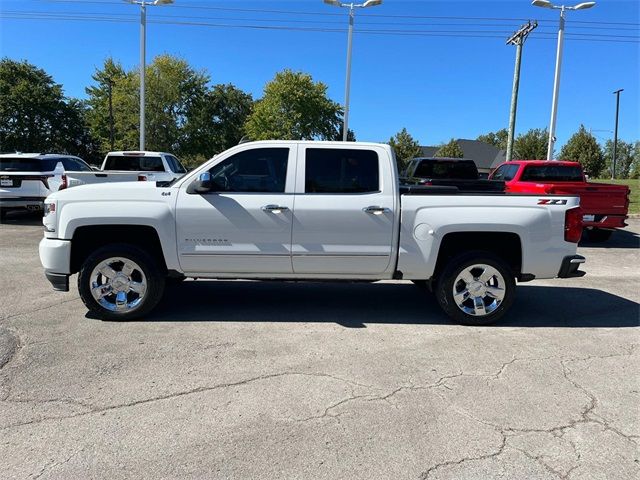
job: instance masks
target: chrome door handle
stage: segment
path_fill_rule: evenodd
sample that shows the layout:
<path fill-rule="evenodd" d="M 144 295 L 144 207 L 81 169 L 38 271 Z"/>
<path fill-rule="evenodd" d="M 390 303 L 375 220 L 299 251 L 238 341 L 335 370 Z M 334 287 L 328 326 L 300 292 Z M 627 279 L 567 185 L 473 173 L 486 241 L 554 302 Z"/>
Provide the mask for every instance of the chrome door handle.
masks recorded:
<path fill-rule="evenodd" d="M 369 206 L 364 208 L 363 207 L 363 211 L 370 214 L 376 215 L 380 215 L 384 213 L 389 213 L 391 210 L 388 208 L 377 206 Z"/>
<path fill-rule="evenodd" d="M 289 210 L 289 208 L 285 206 L 281 206 L 273 204 L 272 204 L 261 207 L 263 211 L 276 214 Z"/>

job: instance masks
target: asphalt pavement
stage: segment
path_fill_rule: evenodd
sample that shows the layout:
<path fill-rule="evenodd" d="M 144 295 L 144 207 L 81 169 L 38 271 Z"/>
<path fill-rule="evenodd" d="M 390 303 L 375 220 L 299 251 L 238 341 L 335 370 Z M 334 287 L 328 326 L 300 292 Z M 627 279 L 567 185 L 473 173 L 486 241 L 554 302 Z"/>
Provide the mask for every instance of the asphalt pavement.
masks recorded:
<path fill-rule="evenodd" d="M 640 249 L 640 220 L 633 219 L 607 243 L 580 245 L 588 275 L 579 279 L 536 281 L 520 285 L 512 312 L 496 326 L 477 328 L 453 325 L 441 312 L 433 298 L 409 282 L 343 283 L 216 281 L 189 281 L 168 290 L 160 307 L 146 320 L 122 323 L 89 318 L 72 282 L 72 292 L 54 292 L 44 277 L 36 252 L 43 230 L 36 217 L 11 216 L 0 232 L 0 478 L 81 479 L 89 478 L 432 479 L 640 479 L 640 329 Z"/>

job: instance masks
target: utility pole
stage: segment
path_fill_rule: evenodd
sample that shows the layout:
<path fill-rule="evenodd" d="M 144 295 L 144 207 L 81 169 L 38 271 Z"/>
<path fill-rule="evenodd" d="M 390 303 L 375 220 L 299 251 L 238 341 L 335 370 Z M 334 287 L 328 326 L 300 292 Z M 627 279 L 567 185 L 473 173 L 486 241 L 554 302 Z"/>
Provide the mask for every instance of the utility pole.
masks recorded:
<path fill-rule="evenodd" d="M 108 94 L 109 114 L 110 136 L 110 150 L 114 152 L 114 119 L 113 114 L 112 91 L 112 83 L 111 78 L 107 78 Z"/>
<path fill-rule="evenodd" d="M 614 139 L 613 149 L 612 164 L 612 174 L 611 179 L 615 178 L 616 169 L 617 151 L 618 124 L 619 114 L 619 103 L 620 93 L 624 89 L 620 89 L 613 92 L 616 96 L 616 114 L 615 118 Z"/>
<path fill-rule="evenodd" d="M 530 21 L 524 25 L 507 40 L 506 45 L 516 45 L 516 57 L 511 100 L 506 159 L 506 161 L 511 161 L 513 154 L 513 147 L 515 132 L 515 127 L 519 84 L 522 47 L 527 37 L 537 26 L 537 21 L 532 22 Z"/>

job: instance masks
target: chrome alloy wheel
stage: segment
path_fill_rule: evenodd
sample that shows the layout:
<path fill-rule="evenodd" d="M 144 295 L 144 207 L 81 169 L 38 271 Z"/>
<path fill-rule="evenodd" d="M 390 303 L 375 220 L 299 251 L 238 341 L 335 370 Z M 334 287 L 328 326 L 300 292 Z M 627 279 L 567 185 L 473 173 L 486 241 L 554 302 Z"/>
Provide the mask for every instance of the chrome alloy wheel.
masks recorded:
<path fill-rule="evenodd" d="M 129 312 L 139 307 L 147 291 L 147 279 L 141 267 L 135 262 L 129 259 L 120 257 L 114 257 L 101 261 L 93 270 L 90 277 L 91 295 L 105 309 L 116 312 Z"/>
<path fill-rule="evenodd" d="M 482 316 L 490 314 L 498 308 L 504 299 L 506 282 L 500 272 L 495 268 L 489 265 L 483 264 L 475 264 L 465 267 L 458 275 L 453 284 L 453 297 L 455 302 L 460 310 L 467 314 L 477 316 Z"/>

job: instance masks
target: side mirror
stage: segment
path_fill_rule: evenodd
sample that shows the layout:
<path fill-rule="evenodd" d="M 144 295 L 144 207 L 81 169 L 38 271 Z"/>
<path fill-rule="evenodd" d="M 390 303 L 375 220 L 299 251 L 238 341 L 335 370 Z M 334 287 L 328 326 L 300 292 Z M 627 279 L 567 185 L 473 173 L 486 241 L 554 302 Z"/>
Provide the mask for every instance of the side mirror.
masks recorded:
<path fill-rule="evenodd" d="M 199 175 L 197 180 L 191 183 L 187 189 L 187 194 L 202 194 L 210 192 L 213 188 L 213 184 L 210 172 L 204 172 Z"/>

